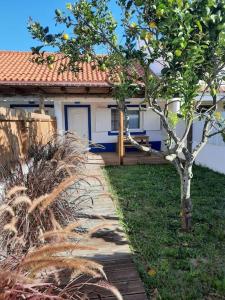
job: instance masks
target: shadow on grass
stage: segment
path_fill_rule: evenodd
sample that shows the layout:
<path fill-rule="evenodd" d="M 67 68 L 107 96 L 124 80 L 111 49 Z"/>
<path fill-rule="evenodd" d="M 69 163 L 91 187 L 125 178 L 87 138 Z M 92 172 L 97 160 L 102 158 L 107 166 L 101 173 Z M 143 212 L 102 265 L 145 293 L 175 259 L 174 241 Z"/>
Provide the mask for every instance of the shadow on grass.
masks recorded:
<path fill-rule="evenodd" d="M 192 184 L 193 214 L 193 231 L 187 234 L 180 231 L 180 202 L 179 179 L 175 169 L 170 165 L 148 165 L 143 166 L 111 167 L 106 168 L 106 174 L 118 204 L 118 213 L 133 249 L 136 264 L 149 296 L 154 290 L 163 299 L 221 299 L 225 293 L 225 176 L 201 167 L 194 167 L 194 176 Z"/>

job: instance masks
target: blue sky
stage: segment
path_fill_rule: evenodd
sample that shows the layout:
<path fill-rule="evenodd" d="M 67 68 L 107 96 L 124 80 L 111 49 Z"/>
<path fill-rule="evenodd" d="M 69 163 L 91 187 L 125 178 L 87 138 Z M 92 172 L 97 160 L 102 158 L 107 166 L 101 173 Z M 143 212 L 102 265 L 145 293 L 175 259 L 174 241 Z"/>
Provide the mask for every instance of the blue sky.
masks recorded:
<path fill-rule="evenodd" d="M 65 4 L 69 2 L 73 2 L 75 1 L 55 0 L 0 0 L 0 50 L 10 50 L 29 51 L 31 46 L 36 45 L 36 42 L 30 37 L 29 33 L 26 28 L 28 19 L 30 17 L 35 20 L 39 20 L 42 25 L 48 25 L 52 28 L 54 28 L 54 10 L 58 8 L 63 10 L 65 8 Z M 120 18 L 119 17 L 118 11 L 113 4 L 116 1 L 112 1 L 112 8 L 116 18 Z"/>

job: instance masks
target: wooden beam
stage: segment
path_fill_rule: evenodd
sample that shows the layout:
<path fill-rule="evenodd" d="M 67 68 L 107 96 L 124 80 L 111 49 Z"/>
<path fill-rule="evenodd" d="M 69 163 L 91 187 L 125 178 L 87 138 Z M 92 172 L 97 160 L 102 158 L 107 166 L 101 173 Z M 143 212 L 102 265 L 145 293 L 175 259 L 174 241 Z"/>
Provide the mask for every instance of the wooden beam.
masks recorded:
<path fill-rule="evenodd" d="M 106 87 L 85 87 L 57 86 L 17 86 L 1 86 L 0 84 L 0 93 L 3 95 L 9 96 L 22 95 L 38 95 L 42 94 L 46 95 L 55 96 L 64 94 L 80 96 L 89 95 L 94 97 L 96 96 L 103 97 L 107 96 L 111 96 L 111 92 L 110 88 Z"/>
<path fill-rule="evenodd" d="M 44 88 L 40 87 L 38 87 L 37 90 L 37 92 L 42 94 L 46 94 L 46 90 Z"/>
<path fill-rule="evenodd" d="M 67 94 L 67 90 L 66 87 L 60 87 L 60 89 L 62 92 L 66 92 Z"/>
<path fill-rule="evenodd" d="M 121 110 L 119 110 L 119 135 L 118 144 L 119 150 L 118 148 L 119 160 L 119 164 L 122 165 L 123 165 L 124 155 L 125 154 L 124 147 L 124 112 Z"/>
<path fill-rule="evenodd" d="M 24 95 L 26 92 L 25 93 L 24 89 L 17 87 L 15 89 L 15 93 L 17 94 Z"/>
<path fill-rule="evenodd" d="M 45 114 L 45 110 L 44 97 L 43 95 L 40 95 L 39 102 L 39 113 L 41 114 Z"/>

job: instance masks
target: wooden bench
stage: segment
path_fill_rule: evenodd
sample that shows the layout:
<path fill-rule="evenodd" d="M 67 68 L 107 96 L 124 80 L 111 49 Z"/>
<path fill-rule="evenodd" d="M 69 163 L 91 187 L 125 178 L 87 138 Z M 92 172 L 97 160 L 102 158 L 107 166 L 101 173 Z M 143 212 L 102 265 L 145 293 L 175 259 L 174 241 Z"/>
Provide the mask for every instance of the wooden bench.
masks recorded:
<path fill-rule="evenodd" d="M 132 137 L 134 138 L 133 139 L 137 142 L 142 145 L 150 147 L 149 146 L 149 136 L 143 135 L 136 135 Z M 128 148 L 133 148 L 134 146 L 134 144 L 133 146 L 129 140 L 128 140 L 126 136 L 124 136 L 124 154 L 127 147 Z M 119 135 L 118 138 L 117 148 L 118 150 L 119 140 Z"/>

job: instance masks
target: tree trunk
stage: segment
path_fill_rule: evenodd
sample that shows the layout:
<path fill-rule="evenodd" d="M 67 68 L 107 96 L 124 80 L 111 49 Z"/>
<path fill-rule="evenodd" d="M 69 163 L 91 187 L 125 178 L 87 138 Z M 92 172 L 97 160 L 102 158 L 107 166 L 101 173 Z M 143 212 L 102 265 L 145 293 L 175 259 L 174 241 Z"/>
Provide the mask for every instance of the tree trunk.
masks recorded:
<path fill-rule="evenodd" d="M 182 225 L 182 229 L 186 231 L 190 231 L 191 229 L 192 213 L 192 209 L 191 190 L 192 169 L 192 164 L 187 166 L 186 165 L 181 175 L 181 213 Z"/>

